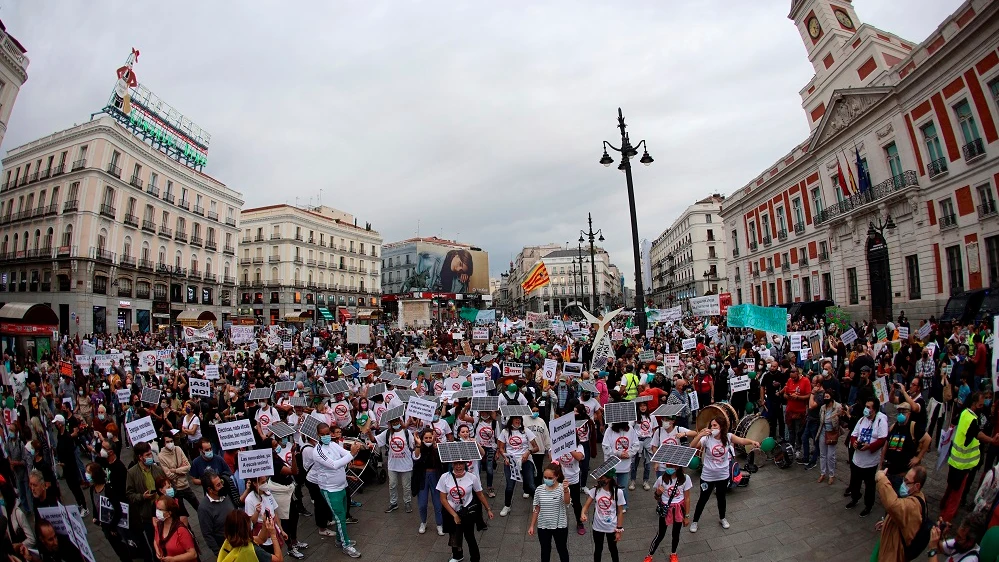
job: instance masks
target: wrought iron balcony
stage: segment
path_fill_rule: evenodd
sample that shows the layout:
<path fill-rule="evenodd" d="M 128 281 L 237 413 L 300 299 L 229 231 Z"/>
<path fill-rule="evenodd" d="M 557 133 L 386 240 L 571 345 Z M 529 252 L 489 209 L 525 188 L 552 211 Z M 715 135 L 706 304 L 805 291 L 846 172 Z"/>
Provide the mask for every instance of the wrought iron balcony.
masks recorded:
<path fill-rule="evenodd" d="M 758 248 L 758 244 L 756 241 L 752 241 L 749 243 L 749 247 L 750 251 L 756 251 Z"/>
<path fill-rule="evenodd" d="M 71 167 L 71 171 L 76 171 L 85 168 L 87 163 L 87 159 L 80 159 L 73 162 Z"/>
<path fill-rule="evenodd" d="M 168 203 L 170 204 L 174 204 L 175 200 L 175 196 L 168 192 L 163 195 L 163 200 Z"/>
<path fill-rule="evenodd" d="M 221 279 L 223 279 L 223 284 L 228 285 L 235 285 L 235 278 L 231 276 L 225 276 Z"/>
<path fill-rule="evenodd" d="M 327 266 L 327 262 L 322 260 L 321 260 L 317 262 L 318 267 L 321 268 L 326 268 Z"/>
<path fill-rule="evenodd" d="M 123 220 L 124 224 L 137 228 L 138 226 L 138 218 L 134 215 L 130 214 L 126 214 Z"/>
<path fill-rule="evenodd" d="M 770 236 L 764 236 L 762 240 L 762 242 L 765 247 L 769 247 L 772 243 L 772 240 Z"/>
<path fill-rule="evenodd" d="M 263 256 L 256 256 L 252 258 L 252 263 L 256 264 L 260 264 L 265 262 Z"/>
<path fill-rule="evenodd" d="M 42 170 L 39 174 L 39 179 L 42 180 L 49 178 L 51 175 L 51 168 L 44 170 Z"/>
<path fill-rule="evenodd" d="M 190 240 L 190 244 L 193 246 L 202 246 L 203 244 L 203 239 L 199 236 L 193 236 L 193 234 Z"/>
<path fill-rule="evenodd" d="M 927 169 L 930 179 L 933 179 L 948 172 L 948 166 L 946 156 L 932 161 L 927 165 Z"/>
<path fill-rule="evenodd" d="M 29 183 L 33 183 L 39 180 L 39 173 L 40 172 L 36 171 L 32 173 L 31 173 L 29 177 Z"/>
<path fill-rule="evenodd" d="M 138 259 L 138 269 L 148 271 L 152 271 L 154 266 L 153 262 L 148 259 Z"/>
<path fill-rule="evenodd" d="M 234 247 L 229 245 L 225 245 L 223 249 L 224 253 L 230 254 L 234 254 Z"/>
<path fill-rule="evenodd" d="M 164 225 L 161 225 L 158 232 L 159 235 L 169 238 L 172 238 L 173 233 L 172 229 Z"/>
<path fill-rule="evenodd" d="M 826 251 L 822 251 L 820 252 L 819 253 L 819 262 L 825 262 L 829 261 L 829 253 Z"/>
<path fill-rule="evenodd" d="M 977 206 L 978 212 L 980 218 L 984 218 L 989 216 L 993 216 L 997 214 L 996 204 L 995 200 L 986 200 L 981 204 Z"/>
<path fill-rule="evenodd" d="M 303 262 L 303 258 L 300 256 L 295 256 L 293 259 L 294 263 L 298 264 L 302 264 Z"/>
<path fill-rule="evenodd" d="M 781 266 L 781 270 L 786 272 L 791 270 L 791 266 L 789 262 L 782 262 Z"/>
<path fill-rule="evenodd" d="M 300 234 L 296 234 L 294 238 L 298 241 L 303 241 L 303 236 Z"/>
<path fill-rule="evenodd" d="M 205 209 L 199 205 L 195 205 L 192 212 L 199 215 L 204 216 L 205 214 Z"/>
<path fill-rule="evenodd" d="M 766 271 L 767 275 L 771 275 L 774 274 L 774 267 L 772 266 L 767 266 Z"/>
<path fill-rule="evenodd" d="M 91 252 L 91 258 L 96 260 L 105 262 L 114 263 L 115 259 L 115 254 L 106 250 L 102 248 L 93 248 Z"/>
<path fill-rule="evenodd" d="M 779 230 L 778 233 L 778 240 L 780 241 L 784 241 L 788 238 L 788 234 L 787 230 Z"/>
<path fill-rule="evenodd" d="M 263 235 L 259 234 L 254 236 L 254 242 L 260 242 L 264 241 L 264 239 Z"/>
<path fill-rule="evenodd" d="M 310 258 L 306 261 L 306 265 L 313 266 L 317 265 L 316 264 L 316 260 L 311 258 Z"/>
<path fill-rule="evenodd" d="M 58 204 L 56 203 L 52 203 L 45 209 L 44 214 L 47 215 L 53 215 L 58 213 Z"/>
<path fill-rule="evenodd" d="M 739 248 L 734 248 L 732 252 L 734 258 L 738 258 L 740 256 L 740 252 Z"/>
<path fill-rule="evenodd" d="M 268 262 L 271 263 L 279 263 L 281 260 L 280 256 L 276 255 L 270 255 L 272 256 L 268 256 Z"/>
<path fill-rule="evenodd" d="M 122 256 L 120 259 L 120 265 L 123 267 L 136 268 L 137 258 L 130 256 Z"/>
<path fill-rule="evenodd" d="M 966 162 L 971 162 L 985 156 L 985 147 L 982 139 L 978 138 L 964 145 L 963 152 Z"/>
<path fill-rule="evenodd" d="M 281 240 L 282 238 L 281 234 L 279 233 L 273 233 L 269 235 L 269 240 Z"/>
<path fill-rule="evenodd" d="M 213 251 L 217 251 L 217 242 L 213 240 L 210 240 L 205 242 L 205 248 L 208 250 Z"/>
<path fill-rule="evenodd" d="M 189 211 L 190 209 L 190 201 L 187 201 L 182 199 L 177 205 L 179 207 Z"/>
<path fill-rule="evenodd" d="M 51 171 L 51 176 L 54 177 L 54 176 L 63 174 L 65 170 L 65 166 L 64 164 L 60 164 L 58 165 L 53 167 Z"/>
<path fill-rule="evenodd" d="M 799 267 L 802 268 L 807 268 L 809 265 L 808 257 L 803 255 L 799 257 Z"/>
<path fill-rule="evenodd" d="M 236 227 L 236 223 L 235 218 L 228 217 L 225 220 L 225 224 L 228 226 Z"/>
<path fill-rule="evenodd" d="M 214 221 L 218 222 L 218 216 L 217 212 L 213 211 L 208 211 L 207 214 L 207 218 Z"/>
<path fill-rule="evenodd" d="M 141 229 L 148 232 L 152 233 L 156 233 L 156 227 L 154 222 L 150 220 L 143 220 L 142 223 Z"/>
<path fill-rule="evenodd" d="M 112 163 L 108 165 L 107 170 L 106 168 L 107 173 L 120 179 L 122 171 L 120 167 L 117 166 Z"/>
<path fill-rule="evenodd" d="M 129 183 L 133 186 L 140 189 L 140 191 L 143 187 L 143 180 L 134 174 L 130 179 Z"/>
<path fill-rule="evenodd" d="M 794 226 L 794 231 L 796 235 L 799 235 L 805 232 L 805 224 L 802 222 L 797 222 Z"/>
<path fill-rule="evenodd" d="M 116 214 L 116 210 L 113 206 L 106 204 L 102 204 L 100 207 L 100 214 L 107 216 L 114 219 Z"/>
<path fill-rule="evenodd" d="M 915 171 L 909 170 L 882 182 L 861 193 L 854 194 L 847 198 L 818 212 L 814 217 L 814 224 L 818 225 L 850 213 L 854 210 L 884 199 L 909 187 L 918 185 L 918 177 Z"/>
<path fill-rule="evenodd" d="M 205 272 L 202 277 L 203 281 L 207 282 L 214 283 L 217 281 L 217 275 L 212 273 Z"/>
<path fill-rule="evenodd" d="M 251 263 L 251 259 L 248 257 L 241 257 L 243 258 L 239 258 L 239 264 L 242 265 L 247 265 Z"/>
<path fill-rule="evenodd" d="M 957 219 L 955 214 L 950 214 L 941 216 L 939 222 L 940 230 L 942 231 L 957 227 Z"/>
<path fill-rule="evenodd" d="M 159 198 L 160 194 L 160 189 L 154 185 L 150 184 L 151 185 L 148 185 L 146 190 L 147 194 L 151 195 L 151 196 Z"/>
<path fill-rule="evenodd" d="M 177 231 L 176 231 L 174 235 L 174 239 L 179 241 L 186 242 L 188 238 L 187 237 L 186 231 L 179 230 Z"/>

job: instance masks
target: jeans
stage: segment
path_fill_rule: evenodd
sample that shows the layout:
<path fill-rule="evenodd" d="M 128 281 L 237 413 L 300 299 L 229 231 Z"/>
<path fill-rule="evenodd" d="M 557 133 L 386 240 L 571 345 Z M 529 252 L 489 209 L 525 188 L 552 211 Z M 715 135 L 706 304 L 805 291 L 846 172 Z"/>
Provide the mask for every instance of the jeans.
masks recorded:
<path fill-rule="evenodd" d="M 719 515 L 719 519 L 725 518 L 727 504 L 726 501 L 726 494 L 728 487 L 728 480 L 723 480 L 712 482 L 701 481 L 701 489 L 695 509 L 693 518 L 693 522 L 697 523 L 711 495 L 713 490 L 716 494 Z"/>
<path fill-rule="evenodd" d="M 622 473 L 617 473 L 615 479 L 619 488 L 624 492 L 625 498 L 625 503 L 624 507 L 627 508 L 628 502 L 628 484 L 630 480 L 630 473 L 626 471 Z M 634 467 L 634 460 L 633 465 Z"/>
<path fill-rule="evenodd" d="M 819 423 L 818 419 L 806 419 L 805 425 L 801 439 L 802 455 L 803 460 L 811 464 L 815 464 L 819 456 L 819 449 L 816 442 L 815 436 L 818 431 Z"/>
<path fill-rule="evenodd" d="M 398 505 L 398 496 L 397 492 L 399 481 L 402 480 L 403 490 L 403 497 L 404 501 L 408 506 L 412 501 L 412 471 L 402 472 L 388 471 L 390 505 Z"/>
<path fill-rule="evenodd" d="M 824 437 L 820 437 L 818 441 L 821 455 L 820 473 L 829 477 L 834 477 L 836 472 L 836 448 L 837 444 L 826 444 Z"/>
<path fill-rule="evenodd" d="M 521 464 L 521 474 L 523 481 L 523 487 L 524 493 L 532 494 L 535 488 L 534 464 L 529 460 Z M 517 481 L 512 480 L 509 466 L 504 463 L 504 475 L 506 480 L 505 493 L 505 507 L 511 507 L 513 492 Z"/>
<path fill-rule="evenodd" d="M 796 452 L 802 452 L 802 435 L 805 424 L 804 416 L 800 418 L 792 419 L 787 420 L 787 427 L 789 435 L 789 439 Z"/>
<path fill-rule="evenodd" d="M 495 456 L 496 451 L 495 448 L 484 448 L 485 453 L 479 468 L 484 468 L 486 475 L 486 484 L 487 488 L 492 488 L 494 479 L 496 461 Z"/>
<path fill-rule="evenodd" d="M 630 474 L 631 481 L 637 481 L 637 473 L 639 461 L 642 461 L 644 465 L 643 472 L 643 482 L 648 481 L 650 476 L 651 468 L 651 455 L 649 450 L 646 446 L 650 438 L 641 440 L 640 450 L 632 460 L 632 464 Z"/>
<path fill-rule="evenodd" d="M 420 480 L 422 484 L 418 492 L 418 503 L 421 522 L 426 523 L 428 516 L 428 506 L 431 501 L 433 505 L 436 525 L 440 526 L 443 524 L 442 507 L 440 500 L 440 495 L 436 489 L 440 475 L 436 470 L 427 470 L 424 476 Z"/>
<path fill-rule="evenodd" d="M 545 529 L 543 528 L 537 528 L 537 534 L 541 548 L 541 562 L 550 562 L 551 556 L 551 544 L 553 540 L 558 553 L 560 562 L 569 562 L 569 555 L 567 546 L 568 528 Z"/>

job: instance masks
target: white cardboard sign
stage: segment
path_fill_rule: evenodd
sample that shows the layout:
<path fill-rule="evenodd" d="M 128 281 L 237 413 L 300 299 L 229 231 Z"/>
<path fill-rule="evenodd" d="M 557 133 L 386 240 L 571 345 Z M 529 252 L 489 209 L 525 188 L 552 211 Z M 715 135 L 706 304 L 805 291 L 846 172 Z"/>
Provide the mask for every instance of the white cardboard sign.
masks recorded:
<path fill-rule="evenodd" d="M 552 359 L 546 359 L 544 363 L 543 371 L 543 375 L 546 380 L 550 382 L 554 382 L 556 375 L 557 368 L 558 364 L 556 360 Z"/>
<path fill-rule="evenodd" d="M 196 396 L 211 397 L 211 382 L 207 379 L 193 378 L 189 378 L 189 384 L 190 394 L 192 397 Z"/>
<path fill-rule="evenodd" d="M 411 397 L 407 405 L 405 416 L 415 418 L 427 422 L 432 422 L 436 406 L 435 402 L 430 401 L 415 397 Z"/>
<path fill-rule="evenodd" d="M 238 456 L 238 460 L 240 476 L 245 479 L 256 478 L 262 476 L 272 476 L 274 473 L 274 465 L 272 459 L 273 451 L 269 449 L 263 449 L 244 451 L 239 451 Z"/>
<path fill-rule="evenodd" d="M 216 429 L 222 450 L 228 450 L 237 449 L 243 447 L 251 447 L 255 445 L 255 440 L 252 428 L 249 420 L 242 419 L 230 422 L 217 424 Z"/>
<path fill-rule="evenodd" d="M 569 413 L 553 420 L 550 425 L 551 449 L 551 458 L 557 460 L 565 453 L 570 452 L 575 449 L 576 443 L 575 420 L 574 413 Z"/>
<path fill-rule="evenodd" d="M 149 442 L 155 440 L 157 437 L 156 431 L 149 416 L 135 420 L 126 424 L 126 429 L 133 445 L 142 442 Z"/>
<path fill-rule="evenodd" d="M 204 373 L 205 379 L 210 380 L 215 380 L 220 379 L 219 366 L 214 364 L 209 364 L 204 366 Z"/>

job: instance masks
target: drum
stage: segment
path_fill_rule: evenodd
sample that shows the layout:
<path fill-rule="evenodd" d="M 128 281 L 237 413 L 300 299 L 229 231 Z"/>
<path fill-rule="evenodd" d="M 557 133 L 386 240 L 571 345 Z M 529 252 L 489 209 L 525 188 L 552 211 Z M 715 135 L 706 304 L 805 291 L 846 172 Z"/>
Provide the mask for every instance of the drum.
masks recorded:
<path fill-rule="evenodd" d="M 734 433 L 735 436 L 759 442 L 766 438 L 769 434 L 769 423 L 761 414 L 750 414 L 743 417 L 739 422 Z M 747 452 L 743 446 L 738 445 L 734 445 L 737 453 L 745 455 Z"/>
<path fill-rule="evenodd" d="M 729 431 L 733 431 L 738 420 L 736 411 L 731 405 L 725 402 L 720 402 L 706 406 L 701 409 L 697 416 L 695 429 L 698 431 L 707 427 L 712 419 L 720 416 L 724 416 L 728 419 Z"/>
<path fill-rule="evenodd" d="M 779 468 L 785 469 L 791 467 L 794 462 L 794 458 L 795 454 L 792 446 L 787 440 L 780 440 L 773 452 L 773 458 L 775 465 Z"/>

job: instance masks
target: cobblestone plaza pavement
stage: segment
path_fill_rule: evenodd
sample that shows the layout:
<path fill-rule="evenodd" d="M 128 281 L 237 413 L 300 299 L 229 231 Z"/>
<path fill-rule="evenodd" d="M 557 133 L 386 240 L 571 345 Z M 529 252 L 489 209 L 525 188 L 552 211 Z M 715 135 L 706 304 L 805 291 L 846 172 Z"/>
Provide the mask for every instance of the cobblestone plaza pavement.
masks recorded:
<path fill-rule="evenodd" d="M 845 448 L 840 443 L 836 484 L 816 483 L 819 468 L 807 471 L 797 464 L 783 471 L 767 460 L 752 477 L 748 487 L 728 492 L 727 517 L 732 527 L 725 531 L 719 525 L 714 497 L 707 504 L 696 534 L 683 530 L 678 551 L 681 562 L 737 560 L 758 561 L 787 560 L 801 561 L 820 560 L 857 562 L 868 559 L 878 538 L 872 527 L 884 513 L 879 503 L 868 517 L 860 518 L 861 505 L 848 511 L 843 493 L 850 477 Z M 388 504 L 387 484 L 374 486 L 354 498 L 364 505 L 351 511 L 360 521 L 347 529 L 365 559 L 386 562 L 447 562 L 450 558 L 447 536 L 441 537 L 436 534 L 431 511 L 426 535 L 417 532 L 420 523 L 415 496 L 413 512 L 382 513 Z M 530 517 L 530 500 L 522 498 L 522 488 L 515 489 L 511 514 L 499 518 L 503 495 L 502 474 L 497 474 L 495 485 L 497 497 L 490 500 L 496 516 L 487 529 L 477 535 L 483 561 L 535 561 L 541 559 L 538 538 L 526 535 Z M 629 509 L 625 517 L 625 531 L 619 547 L 622 562 L 642 561 L 656 532 L 653 491 L 644 491 L 640 485 L 629 493 Z M 346 560 L 350 559 L 333 545 L 333 538 L 320 538 L 312 517 L 300 517 L 299 538 L 309 544 L 304 560 Z M 927 491 L 930 516 L 935 516 L 947 473 L 934 471 L 936 452 L 929 452 L 925 459 L 929 472 Z M 571 511 L 569 547 L 571 561 L 592 560 L 593 541 L 588 525 L 586 536 L 576 535 Z M 117 559 L 101 532 L 87 520 L 90 541 L 98 562 Z M 201 538 L 196 513 L 191 514 L 191 525 L 201 545 L 203 561 L 215 560 Z M 668 560 L 670 539 L 668 534 L 657 551 L 655 561 Z M 691 490 L 691 506 L 696 502 L 699 486 Z M 306 490 L 306 508 L 313 510 Z M 602 560 L 611 560 L 605 546 Z M 64 497 L 71 497 L 63 484 Z M 123 456 L 130 458 L 130 451 L 123 451 Z"/>

